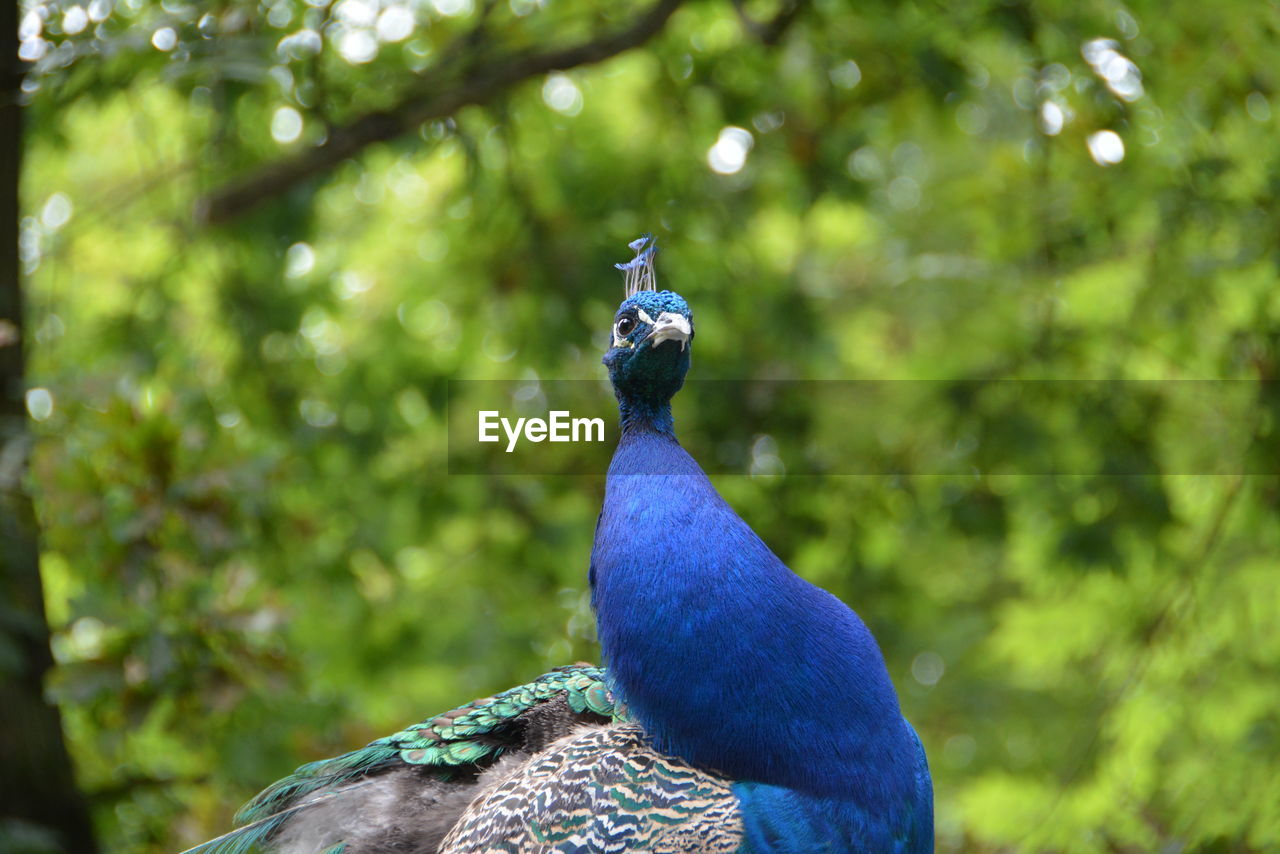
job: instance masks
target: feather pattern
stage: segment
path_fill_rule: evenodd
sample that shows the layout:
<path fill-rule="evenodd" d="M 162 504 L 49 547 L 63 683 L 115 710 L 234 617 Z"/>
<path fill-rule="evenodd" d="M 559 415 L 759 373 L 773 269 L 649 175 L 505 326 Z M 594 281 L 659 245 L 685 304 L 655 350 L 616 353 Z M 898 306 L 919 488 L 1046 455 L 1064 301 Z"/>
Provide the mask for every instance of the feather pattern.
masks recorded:
<path fill-rule="evenodd" d="M 618 854 L 622 852 L 733 852 L 741 846 L 743 834 L 737 801 L 727 780 L 655 751 L 635 724 L 591 728 L 566 737 L 519 767 L 472 803 L 440 848 L 454 854 L 543 851 Z"/>

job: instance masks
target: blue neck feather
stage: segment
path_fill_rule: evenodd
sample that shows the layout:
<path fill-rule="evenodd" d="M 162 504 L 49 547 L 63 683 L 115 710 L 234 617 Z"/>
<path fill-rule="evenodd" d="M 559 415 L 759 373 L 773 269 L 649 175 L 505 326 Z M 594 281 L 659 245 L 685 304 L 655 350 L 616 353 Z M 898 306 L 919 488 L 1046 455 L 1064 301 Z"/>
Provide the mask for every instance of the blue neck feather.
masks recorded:
<path fill-rule="evenodd" d="M 619 400 L 621 430 L 624 434 L 636 430 L 646 430 L 674 436 L 674 423 L 670 403 L 662 404 L 654 404 L 650 402 L 634 402 L 626 400 Z"/>
<path fill-rule="evenodd" d="M 750 851 L 857 851 L 920 854 L 932 851 L 931 789 L 918 739 L 902 716 L 878 646 L 858 616 L 835 597 L 793 574 L 719 496 L 704 473 L 674 438 L 668 402 L 660 407 L 619 394 L 624 430 L 611 465 L 592 555 L 591 578 L 600 639 L 614 686 L 659 749 L 737 779 Z"/>

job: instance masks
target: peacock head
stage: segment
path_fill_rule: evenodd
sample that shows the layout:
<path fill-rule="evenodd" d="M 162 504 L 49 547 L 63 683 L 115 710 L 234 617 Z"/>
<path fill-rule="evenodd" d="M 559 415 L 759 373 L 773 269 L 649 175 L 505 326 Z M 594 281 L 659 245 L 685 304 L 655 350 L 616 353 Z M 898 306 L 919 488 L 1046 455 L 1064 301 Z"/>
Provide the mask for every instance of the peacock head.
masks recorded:
<path fill-rule="evenodd" d="M 656 243 L 650 235 L 629 244 L 637 254 L 631 262 L 615 265 L 626 273 L 626 297 L 616 313 L 611 333 L 611 345 L 602 358 L 624 411 L 630 408 L 640 413 L 661 411 L 681 387 L 691 363 L 691 346 L 694 335 L 691 310 L 683 297 L 672 291 L 656 291 L 653 265 Z"/>

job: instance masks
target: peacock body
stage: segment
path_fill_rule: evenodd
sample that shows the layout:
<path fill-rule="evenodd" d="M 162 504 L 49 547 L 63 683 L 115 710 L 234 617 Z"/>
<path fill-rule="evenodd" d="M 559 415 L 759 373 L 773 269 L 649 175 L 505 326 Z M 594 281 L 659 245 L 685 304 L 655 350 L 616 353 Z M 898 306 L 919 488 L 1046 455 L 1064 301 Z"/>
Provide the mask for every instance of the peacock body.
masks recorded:
<path fill-rule="evenodd" d="M 922 744 L 903 716 L 878 645 L 859 617 L 841 601 L 791 572 L 722 498 L 675 437 L 670 405 L 690 366 L 694 316 L 682 296 L 654 286 L 652 240 L 633 242 L 637 257 L 626 265 L 627 296 L 617 311 L 605 360 L 619 403 L 622 435 L 610 467 L 591 557 L 590 585 L 607 672 L 585 664 L 557 669 L 524 686 L 460 707 L 338 758 L 305 765 L 255 798 L 238 817 L 246 826 L 194 850 L 200 854 L 238 854 L 258 850 L 289 854 L 372 854 L 376 852 L 848 852 L 852 854 L 926 854 L 933 851 L 932 785 Z"/>

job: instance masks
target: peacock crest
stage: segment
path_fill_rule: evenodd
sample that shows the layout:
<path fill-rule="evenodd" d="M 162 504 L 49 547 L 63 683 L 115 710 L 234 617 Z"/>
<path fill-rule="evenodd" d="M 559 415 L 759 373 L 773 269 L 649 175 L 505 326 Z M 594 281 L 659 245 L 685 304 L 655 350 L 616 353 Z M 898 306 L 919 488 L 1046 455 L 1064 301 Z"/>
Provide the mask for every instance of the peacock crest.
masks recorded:
<path fill-rule="evenodd" d="M 656 238 L 647 232 L 644 236 L 630 242 L 628 246 L 636 255 L 630 262 L 614 264 L 616 268 L 624 272 L 624 284 L 625 298 L 629 298 L 642 291 L 657 291 L 654 261 L 657 250 Z"/>

